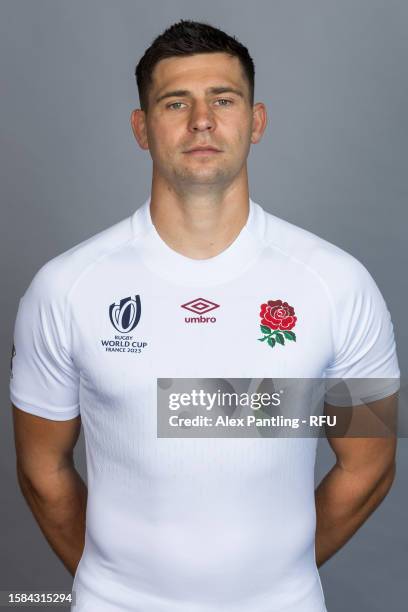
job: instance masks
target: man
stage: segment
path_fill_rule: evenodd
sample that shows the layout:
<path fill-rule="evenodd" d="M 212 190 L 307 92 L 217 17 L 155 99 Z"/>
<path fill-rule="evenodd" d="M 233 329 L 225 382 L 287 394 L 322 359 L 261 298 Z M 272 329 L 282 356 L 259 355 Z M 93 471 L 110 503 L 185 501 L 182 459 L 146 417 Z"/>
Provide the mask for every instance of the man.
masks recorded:
<path fill-rule="evenodd" d="M 246 48 L 235 39 L 207 24 L 180 20 L 156 39 L 140 60 L 136 72 L 141 108 L 132 112 L 131 123 L 138 145 L 149 152 L 153 161 L 151 195 L 131 216 L 46 263 L 38 272 L 20 302 L 15 326 L 11 394 L 14 415 L 19 485 L 48 541 L 74 578 L 75 612 L 220 612 L 323 612 L 326 608 L 317 569 L 351 537 L 384 498 L 394 479 L 395 438 L 330 439 L 337 460 L 314 494 L 313 475 L 317 438 L 158 438 L 156 403 L 158 378 L 367 378 L 392 380 L 366 399 L 381 408 L 396 402 L 399 373 L 391 319 L 385 303 L 369 272 L 353 256 L 311 233 L 269 214 L 249 196 L 247 162 L 250 145 L 260 141 L 267 123 L 265 104 L 254 102 L 254 66 Z M 72 453 L 82 423 L 86 442 L 88 489 L 75 470 Z"/>

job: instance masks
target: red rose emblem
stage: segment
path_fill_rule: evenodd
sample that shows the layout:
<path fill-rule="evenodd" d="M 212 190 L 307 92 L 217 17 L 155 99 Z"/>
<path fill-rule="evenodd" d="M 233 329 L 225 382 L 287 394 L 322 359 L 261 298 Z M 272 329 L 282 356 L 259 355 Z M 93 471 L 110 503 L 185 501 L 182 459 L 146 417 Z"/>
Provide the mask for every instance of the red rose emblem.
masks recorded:
<path fill-rule="evenodd" d="M 260 314 L 261 320 L 261 324 L 266 326 L 273 330 L 290 330 L 295 326 L 297 319 L 294 308 L 286 302 L 282 302 L 279 298 L 278 300 L 270 300 L 266 303 L 262 304 Z"/>
<path fill-rule="evenodd" d="M 261 304 L 260 316 L 261 320 L 261 332 L 265 335 L 258 339 L 262 342 L 266 342 L 272 349 L 276 344 L 285 345 L 285 340 L 296 342 L 296 334 L 292 330 L 296 323 L 297 319 L 294 308 L 285 301 L 279 300 L 270 300 L 265 303 Z"/>

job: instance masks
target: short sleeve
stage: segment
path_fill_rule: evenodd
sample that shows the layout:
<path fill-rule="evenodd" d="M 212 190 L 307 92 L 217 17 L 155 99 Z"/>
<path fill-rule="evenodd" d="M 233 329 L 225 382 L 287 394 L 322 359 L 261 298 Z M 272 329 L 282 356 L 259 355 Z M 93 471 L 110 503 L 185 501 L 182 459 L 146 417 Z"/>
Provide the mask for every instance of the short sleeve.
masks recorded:
<path fill-rule="evenodd" d="M 331 404 L 341 406 L 372 401 L 386 397 L 398 391 L 400 387 L 400 373 L 397 356 L 393 325 L 387 305 L 376 283 L 365 267 L 355 257 L 350 256 L 344 263 L 345 268 L 339 276 L 334 275 L 336 285 L 333 289 L 333 340 L 334 350 L 333 357 L 325 372 L 326 384 L 326 401 Z"/>
<path fill-rule="evenodd" d="M 11 363 L 10 398 L 15 407 L 38 416 L 59 421 L 71 419 L 79 415 L 79 373 L 71 357 L 68 335 L 65 327 L 66 307 L 66 298 L 54 266 L 49 262 L 38 271 L 19 303 L 15 322 Z"/>

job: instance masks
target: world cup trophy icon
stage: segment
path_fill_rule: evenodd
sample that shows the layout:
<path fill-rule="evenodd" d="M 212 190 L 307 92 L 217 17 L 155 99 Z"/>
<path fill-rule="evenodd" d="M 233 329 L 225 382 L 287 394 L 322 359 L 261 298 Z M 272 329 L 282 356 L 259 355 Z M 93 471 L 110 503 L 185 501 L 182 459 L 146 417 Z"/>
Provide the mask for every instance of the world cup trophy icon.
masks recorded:
<path fill-rule="evenodd" d="M 140 319 L 141 313 L 141 303 L 140 296 L 136 295 L 134 300 L 129 296 L 120 300 L 119 304 L 114 303 L 109 306 L 109 313 L 110 321 L 116 330 L 121 333 L 129 333 L 136 327 Z"/>

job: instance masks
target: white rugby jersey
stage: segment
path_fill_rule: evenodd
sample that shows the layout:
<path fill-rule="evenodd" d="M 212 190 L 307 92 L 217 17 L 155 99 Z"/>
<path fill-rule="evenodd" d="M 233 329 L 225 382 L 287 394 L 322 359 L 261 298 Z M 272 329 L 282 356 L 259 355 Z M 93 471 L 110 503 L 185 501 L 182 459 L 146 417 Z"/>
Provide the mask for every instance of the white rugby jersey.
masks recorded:
<path fill-rule="evenodd" d="M 161 238 L 152 223 L 149 198 L 132 215 L 49 261 L 39 270 L 20 301 L 15 326 L 10 392 L 12 402 L 20 409 L 48 419 L 63 420 L 81 416 L 86 444 L 88 495 L 85 548 L 74 579 L 75 612 L 320 612 L 326 609 L 315 557 L 314 469 L 317 438 L 163 438 L 157 437 L 156 378 L 348 378 L 389 378 L 392 382 L 376 390 L 374 400 L 399 390 L 399 370 L 390 315 L 380 291 L 365 267 L 348 253 L 312 233 L 270 214 L 250 198 L 248 220 L 234 242 L 217 256 L 202 260 L 191 259 L 171 249 Z M 262 333 L 276 339 L 263 341 Z"/>

